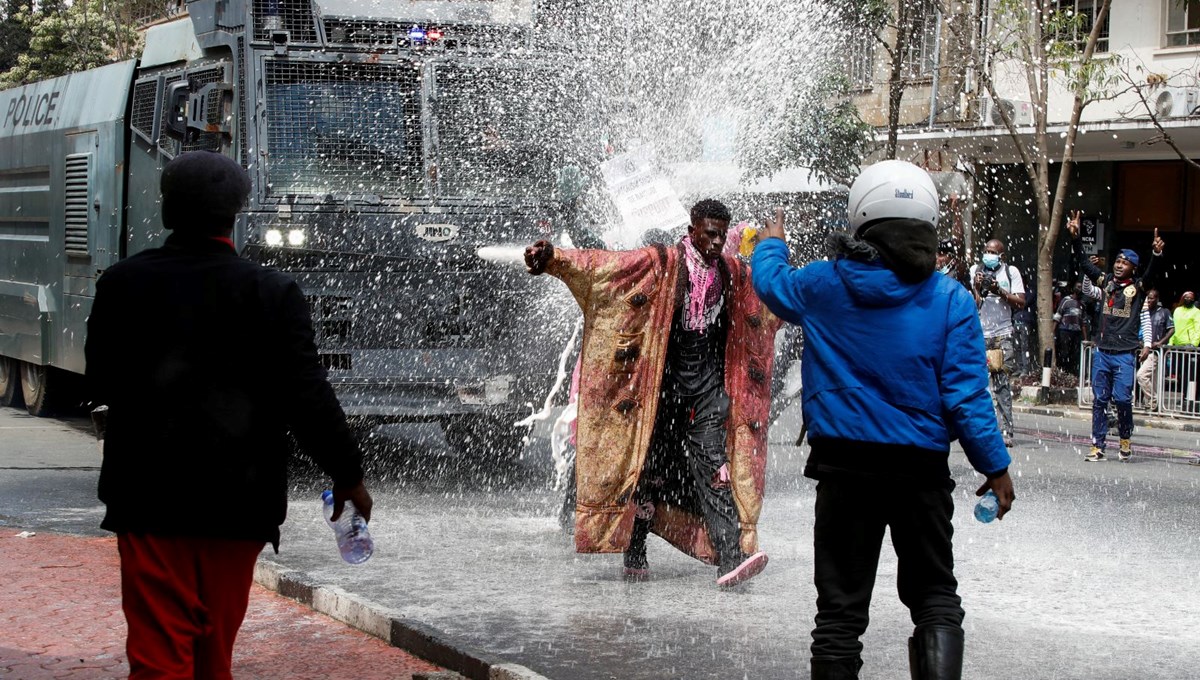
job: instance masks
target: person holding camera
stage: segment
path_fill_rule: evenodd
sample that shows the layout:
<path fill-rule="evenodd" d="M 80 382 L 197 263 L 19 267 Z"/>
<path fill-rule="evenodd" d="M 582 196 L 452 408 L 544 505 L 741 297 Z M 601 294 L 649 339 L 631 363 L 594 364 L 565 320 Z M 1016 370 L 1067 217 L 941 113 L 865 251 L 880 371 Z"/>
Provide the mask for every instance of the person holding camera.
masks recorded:
<path fill-rule="evenodd" d="M 1006 446 L 1012 446 L 1014 434 L 1011 377 L 1016 368 L 1016 357 L 1013 337 L 1014 329 L 1013 312 L 1026 306 L 1025 289 L 1019 271 L 1005 261 L 1006 246 L 998 238 L 986 242 L 981 263 L 972 266 L 970 270 L 972 289 L 984 334 L 994 406 Z"/>

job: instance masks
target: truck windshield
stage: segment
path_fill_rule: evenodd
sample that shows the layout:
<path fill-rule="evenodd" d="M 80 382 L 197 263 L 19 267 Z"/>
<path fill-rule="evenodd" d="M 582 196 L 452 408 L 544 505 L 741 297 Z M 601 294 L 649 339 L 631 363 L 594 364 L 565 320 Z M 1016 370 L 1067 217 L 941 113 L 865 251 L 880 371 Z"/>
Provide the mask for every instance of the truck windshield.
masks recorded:
<path fill-rule="evenodd" d="M 386 64 L 341 63 L 270 60 L 266 67 L 267 149 L 269 188 L 270 194 L 369 194 L 410 197 L 424 195 L 422 139 L 420 113 L 420 69 L 412 63 Z"/>
<path fill-rule="evenodd" d="M 446 197 L 512 200 L 545 200 L 552 196 L 557 171 L 585 152 L 581 97 L 570 96 L 570 79 L 556 74 L 550 68 L 449 62 L 437 64 L 434 69 L 434 93 L 439 194 Z"/>

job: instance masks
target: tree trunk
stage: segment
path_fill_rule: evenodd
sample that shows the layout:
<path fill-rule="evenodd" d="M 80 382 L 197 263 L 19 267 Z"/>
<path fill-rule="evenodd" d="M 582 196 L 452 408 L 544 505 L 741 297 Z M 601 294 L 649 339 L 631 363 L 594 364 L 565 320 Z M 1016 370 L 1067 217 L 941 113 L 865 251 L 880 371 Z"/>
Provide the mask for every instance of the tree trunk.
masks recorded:
<path fill-rule="evenodd" d="M 888 133 L 885 154 L 885 159 L 896 159 L 898 144 L 898 131 L 902 99 L 907 84 L 904 70 L 906 53 L 912 30 L 912 19 L 905 2 L 899 3 L 896 27 L 896 40 L 892 56 L 888 102 Z"/>

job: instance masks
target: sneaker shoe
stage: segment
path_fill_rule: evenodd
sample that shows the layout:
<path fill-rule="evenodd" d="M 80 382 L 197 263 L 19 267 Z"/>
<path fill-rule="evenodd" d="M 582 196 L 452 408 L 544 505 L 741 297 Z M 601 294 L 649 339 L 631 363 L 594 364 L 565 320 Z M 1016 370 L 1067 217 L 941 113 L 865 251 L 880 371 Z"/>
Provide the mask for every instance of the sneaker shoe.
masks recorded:
<path fill-rule="evenodd" d="M 1100 448 L 1093 446 L 1089 455 L 1085 457 L 1085 461 L 1090 462 L 1102 462 L 1106 460 L 1106 458 L 1103 452 Z"/>
<path fill-rule="evenodd" d="M 761 573 L 767 564 L 768 558 L 765 552 L 760 551 L 744 558 L 739 564 L 723 572 L 717 579 L 717 585 L 721 587 L 731 587 L 746 581 Z"/>
<path fill-rule="evenodd" d="M 1125 462 L 1129 461 L 1132 456 L 1131 440 L 1127 439 L 1121 439 L 1118 455 L 1120 461 Z"/>

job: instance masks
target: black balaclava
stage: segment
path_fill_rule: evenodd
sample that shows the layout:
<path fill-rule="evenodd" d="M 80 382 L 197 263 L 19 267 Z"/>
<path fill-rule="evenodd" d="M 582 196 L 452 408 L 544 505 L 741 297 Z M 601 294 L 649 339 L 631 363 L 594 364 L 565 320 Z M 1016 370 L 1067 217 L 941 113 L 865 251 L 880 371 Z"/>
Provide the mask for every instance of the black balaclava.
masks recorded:
<path fill-rule="evenodd" d="M 885 219 L 863 225 L 854 236 L 841 232 L 832 235 L 828 243 L 833 255 L 844 255 L 852 259 L 863 261 L 880 260 L 905 283 L 918 283 L 930 277 L 935 269 L 938 241 L 935 229 L 927 221 L 912 219 Z"/>

